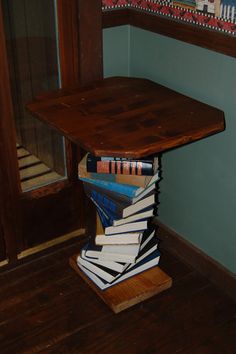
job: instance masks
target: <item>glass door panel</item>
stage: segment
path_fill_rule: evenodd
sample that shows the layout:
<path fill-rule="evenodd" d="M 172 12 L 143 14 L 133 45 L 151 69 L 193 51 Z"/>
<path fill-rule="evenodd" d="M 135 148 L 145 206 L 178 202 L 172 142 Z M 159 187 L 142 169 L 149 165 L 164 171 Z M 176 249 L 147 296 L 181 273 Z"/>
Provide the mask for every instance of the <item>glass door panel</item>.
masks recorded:
<path fill-rule="evenodd" d="M 58 89 L 60 86 L 56 21 L 56 1 L 52 0 L 3 0 L 3 10 L 10 72 L 15 123 L 17 139 L 17 149 L 19 166 L 22 190 L 25 191 L 53 182 L 66 177 L 64 142 L 63 138 L 43 124 L 32 117 L 25 109 L 26 104 L 43 92 Z"/>

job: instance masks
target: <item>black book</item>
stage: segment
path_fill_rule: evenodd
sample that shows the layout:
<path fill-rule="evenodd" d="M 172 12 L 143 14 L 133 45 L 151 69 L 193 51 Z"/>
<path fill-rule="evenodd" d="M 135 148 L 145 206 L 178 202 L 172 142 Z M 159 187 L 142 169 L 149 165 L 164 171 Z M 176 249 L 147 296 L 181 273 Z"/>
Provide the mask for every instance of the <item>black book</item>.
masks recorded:
<path fill-rule="evenodd" d="M 140 175 L 153 176 L 157 170 L 158 166 L 158 157 L 153 157 L 142 159 L 136 159 L 117 157 L 101 157 L 93 156 L 90 152 L 87 156 L 87 171 L 92 173 L 115 174 L 136 175 Z"/>

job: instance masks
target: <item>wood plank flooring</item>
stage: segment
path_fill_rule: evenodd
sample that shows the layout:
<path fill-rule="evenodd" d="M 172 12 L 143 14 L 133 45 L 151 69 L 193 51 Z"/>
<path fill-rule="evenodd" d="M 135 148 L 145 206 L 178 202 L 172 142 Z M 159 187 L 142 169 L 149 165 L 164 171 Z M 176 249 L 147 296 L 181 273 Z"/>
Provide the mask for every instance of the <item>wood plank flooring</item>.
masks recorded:
<path fill-rule="evenodd" d="M 68 258 L 79 250 L 81 244 L 77 243 L 65 247 L 52 253 L 24 264 L 13 270 L 0 273 L 0 354 L 41 353 L 103 353 L 108 354 L 119 353 L 170 354 L 174 353 L 189 354 L 236 354 L 236 303 L 204 278 L 197 272 L 170 254 L 162 254 L 161 268 L 173 277 L 174 282 L 172 288 L 144 302 L 116 315 L 104 304 L 88 286 L 69 266 Z"/>

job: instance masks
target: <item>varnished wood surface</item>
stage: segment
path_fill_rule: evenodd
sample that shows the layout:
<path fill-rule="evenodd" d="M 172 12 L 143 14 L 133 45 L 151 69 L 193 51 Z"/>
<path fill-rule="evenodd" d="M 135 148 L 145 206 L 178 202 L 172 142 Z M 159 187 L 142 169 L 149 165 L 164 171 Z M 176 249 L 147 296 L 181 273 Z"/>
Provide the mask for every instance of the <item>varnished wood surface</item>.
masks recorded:
<path fill-rule="evenodd" d="M 234 57 L 236 57 L 236 37 L 205 28 L 198 27 L 188 23 L 184 23 L 162 16 L 158 16 L 150 13 L 139 11 L 135 9 L 117 9 L 115 10 L 103 12 L 103 28 L 124 25 L 130 25 L 164 35 L 170 37 L 192 44 L 218 52 Z"/>
<path fill-rule="evenodd" d="M 99 81 L 88 87 L 68 92 L 59 92 L 52 98 L 37 101 L 27 105 L 30 112 L 80 146 L 98 156 L 117 156 L 140 157 L 159 152 L 185 144 L 224 130 L 224 112 L 171 90 L 148 80 L 142 79 L 115 77 Z"/>
<path fill-rule="evenodd" d="M 81 245 L 75 244 L 68 247 L 19 267 L 12 271 L 0 274 L 0 342 L 1 354 L 39 353 L 43 354 L 52 353 L 113 353 L 134 353 L 145 354 L 149 353 L 168 354 L 176 353 L 193 354 L 231 354 L 236 352 L 236 341 L 235 337 L 236 323 L 235 319 L 236 311 L 236 304 L 196 271 L 183 263 L 170 254 L 163 253 L 160 265 L 162 269 L 173 277 L 173 286 L 168 290 L 146 301 L 118 314 L 114 314 L 98 297 L 80 277 L 69 267 L 68 258 L 77 252 Z"/>
<path fill-rule="evenodd" d="M 77 264 L 76 260 L 77 256 L 76 255 L 69 258 L 70 266 L 75 270 L 77 274 L 85 280 L 85 281 L 108 306 L 110 308 L 115 312 L 113 313 L 118 313 L 135 305 L 141 302 L 170 288 L 172 284 L 172 279 L 166 273 L 161 270 L 159 266 L 154 267 L 132 277 L 131 278 L 103 291 L 98 288 L 80 269 Z"/>

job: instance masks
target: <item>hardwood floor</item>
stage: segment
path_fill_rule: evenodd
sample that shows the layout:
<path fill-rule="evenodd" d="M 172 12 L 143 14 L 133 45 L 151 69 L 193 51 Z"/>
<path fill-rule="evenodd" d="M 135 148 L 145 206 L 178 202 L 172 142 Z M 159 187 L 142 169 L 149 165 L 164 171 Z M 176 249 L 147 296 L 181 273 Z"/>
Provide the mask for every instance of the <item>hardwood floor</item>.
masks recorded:
<path fill-rule="evenodd" d="M 78 252 L 80 246 L 78 242 L 62 249 L 21 265 L 17 269 L 0 273 L 0 354 L 41 353 L 121 353 L 170 354 L 174 353 L 189 354 L 232 354 L 236 352 L 236 303 L 194 270 L 177 259 L 170 254 L 162 254 L 161 268 L 173 277 L 174 283 L 172 288 L 144 302 L 116 315 L 110 310 L 68 265 L 68 257 Z"/>

